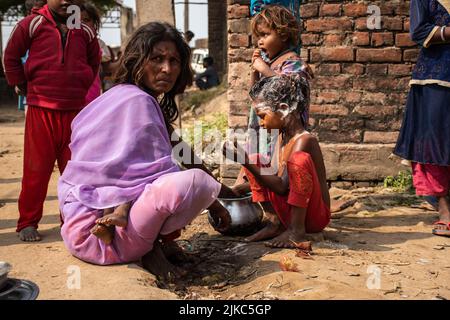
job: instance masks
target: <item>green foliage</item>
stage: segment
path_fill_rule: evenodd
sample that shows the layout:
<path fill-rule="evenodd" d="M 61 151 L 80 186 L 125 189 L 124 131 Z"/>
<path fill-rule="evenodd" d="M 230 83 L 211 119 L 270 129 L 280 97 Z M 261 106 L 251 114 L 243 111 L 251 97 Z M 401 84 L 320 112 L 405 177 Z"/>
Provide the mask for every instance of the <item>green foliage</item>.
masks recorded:
<path fill-rule="evenodd" d="M 411 171 L 407 170 L 408 171 L 401 171 L 395 176 L 387 176 L 384 180 L 384 187 L 387 188 L 392 188 L 394 191 L 399 192 L 406 192 L 413 193 L 414 189 L 413 184 L 412 174 Z"/>
<path fill-rule="evenodd" d="M 183 139 L 187 142 L 192 146 L 194 146 L 194 143 L 202 143 L 203 149 L 208 143 L 214 142 L 214 138 L 209 135 L 215 131 L 219 133 L 222 140 L 226 137 L 226 132 L 228 128 L 228 115 L 224 113 L 215 113 L 208 117 L 202 117 L 198 120 L 201 124 L 201 128 L 188 127 L 184 129 L 186 130 L 183 134 Z M 208 118 L 212 120 L 207 121 Z"/>

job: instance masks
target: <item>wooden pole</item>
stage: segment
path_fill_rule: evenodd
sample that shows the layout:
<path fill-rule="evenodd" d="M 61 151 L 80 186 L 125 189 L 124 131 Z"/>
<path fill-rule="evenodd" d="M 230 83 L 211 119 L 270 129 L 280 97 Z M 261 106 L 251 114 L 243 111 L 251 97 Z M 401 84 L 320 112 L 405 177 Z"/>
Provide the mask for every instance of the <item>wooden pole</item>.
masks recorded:
<path fill-rule="evenodd" d="M 186 33 L 189 29 L 189 0 L 185 0 L 184 11 L 184 32 Z"/>

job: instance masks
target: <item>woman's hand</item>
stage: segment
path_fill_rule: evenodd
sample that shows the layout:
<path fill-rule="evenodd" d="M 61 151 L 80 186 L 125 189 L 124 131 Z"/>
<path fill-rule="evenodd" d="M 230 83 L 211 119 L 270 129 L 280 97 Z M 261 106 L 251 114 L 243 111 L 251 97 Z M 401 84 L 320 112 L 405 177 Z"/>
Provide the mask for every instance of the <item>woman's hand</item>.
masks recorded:
<path fill-rule="evenodd" d="M 243 148 L 235 141 L 232 143 L 228 141 L 226 141 L 223 146 L 223 155 L 230 160 L 237 162 L 243 165 L 245 165 L 249 163 L 249 158 L 247 154 Z"/>
<path fill-rule="evenodd" d="M 231 189 L 233 193 L 240 197 L 247 195 L 251 190 L 250 186 L 251 185 L 247 182 L 232 187 Z"/>

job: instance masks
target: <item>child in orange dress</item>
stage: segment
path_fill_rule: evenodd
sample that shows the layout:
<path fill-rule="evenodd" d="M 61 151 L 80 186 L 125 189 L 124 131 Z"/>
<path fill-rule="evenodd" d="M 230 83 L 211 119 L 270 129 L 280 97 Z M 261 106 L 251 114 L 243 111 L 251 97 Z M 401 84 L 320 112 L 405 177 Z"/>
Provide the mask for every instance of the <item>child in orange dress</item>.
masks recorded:
<path fill-rule="evenodd" d="M 236 144 L 227 143 L 224 147 L 224 154 L 230 159 L 244 159 L 243 165 L 245 173 L 249 180 L 254 202 L 260 202 L 267 215 L 267 223 L 263 228 L 246 240 L 255 241 L 272 239 L 265 244 L 274 247 L 294 248 L 297 243 L 305 240 L 306 233 L 316 233 L 322 231 L 328 224 L 330 220 L 330 197 L 326 180 L 326 171 L 318 140 L 305 129 L 300 118 L 309 103 L 309 87 L 307 79 L 301 75 L 284 75 L 264 78 L 255 84 L 250 91 L 256 113 L 261 120 L 261 126 L 268 130 L 281 130 L 270 165 L 264 166 L 261 154 L 255 154 L 248 156 L 244 149 Z M 231 154 L 228 149 L 234 150 Z"/>

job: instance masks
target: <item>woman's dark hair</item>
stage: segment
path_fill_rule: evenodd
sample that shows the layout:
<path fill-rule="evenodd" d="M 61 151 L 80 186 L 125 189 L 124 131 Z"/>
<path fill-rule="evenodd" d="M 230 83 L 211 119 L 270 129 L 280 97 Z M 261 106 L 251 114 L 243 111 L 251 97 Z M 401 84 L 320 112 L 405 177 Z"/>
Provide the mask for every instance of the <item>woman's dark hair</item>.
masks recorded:
<path fill-rule="evenodd" d="M 93 22 L 96 33 L 97 32 L 99 31 L 101 24 L 101 18 L 100 13 L 96 6 L 93 3 L 89 2 L 85 2 L 80 5 L 81 10 L 86 12 L 89 17 Z"/>
<path fill-rule="evenodd" d="M 160 102 L 160 106 L 167 123 L 173 123 L 178 118 L 178 109 L 174 99 L 176 95 L 184 92 L 187 86 L 191 85 L 193 80 L 193 72 L 190 65 L 191 59 L 191 51 L 189 45 L 185 42 L 181 33 L 168 23 L 156 22 L 152 22 L 142 26 L 133 34 L 128 42 L 124 51 L 119 60 L 119 66 L 114 76 L 114 84 L 133 84 L 144 90 L 149 91 L 145 86 L 144 81 L 144 67 L 149 60 L 155 45 L 162 41 L 170 41 L 174 43 L 178 51 L 180 57 L 181 69 L 180 74 L 174 86 L 169 92 L 165 93 Z"/>

